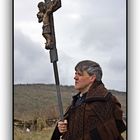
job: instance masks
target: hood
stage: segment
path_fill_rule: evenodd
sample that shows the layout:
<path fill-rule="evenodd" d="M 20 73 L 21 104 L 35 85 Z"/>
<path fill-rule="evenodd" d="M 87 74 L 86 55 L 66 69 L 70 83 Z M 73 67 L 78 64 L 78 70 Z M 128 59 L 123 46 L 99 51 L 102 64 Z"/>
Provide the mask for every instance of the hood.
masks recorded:
<path fill-rule="evenodd" d="M 107 90 L 102 82 L 103 81 L 95 81 L 91 87 L 90 88 L 88 92 L 87 93 L 85 102 L 89 102 L 102 101 L 106 101 L 110 98 L 111 94 L 112 93 L 108 93 L 108 90 Z"/>

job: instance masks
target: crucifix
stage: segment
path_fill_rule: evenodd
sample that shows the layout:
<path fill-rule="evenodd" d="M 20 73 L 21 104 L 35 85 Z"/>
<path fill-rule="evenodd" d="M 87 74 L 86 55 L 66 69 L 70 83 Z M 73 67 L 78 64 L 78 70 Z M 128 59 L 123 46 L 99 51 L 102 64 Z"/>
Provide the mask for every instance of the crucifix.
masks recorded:
<path fill-rule="evenodd" d="M 42 35 L 45 39 L 46 40 L 45 45 L 45 49 L 49 50 L 50 54 L 50 59 L 51 63 L 53 63 L 54 74 L 55 78 L 56 87 L 58 103 L 59 111 L 60 115 L 60 119 L 63 120 L 63 109 L 60 90 L 60 85 L 58 71 L 57 65 L 58 57 L 56 45 L 55 32 L 54 27 L 53 12 L 54 12 L 61 7 L 61 0 L 46 0 L 43 2 L 39 2 L 38 5 L 39 12 L 37 14 L 38 21 L 39 23 L 43 22 L 42 31 Z"/>

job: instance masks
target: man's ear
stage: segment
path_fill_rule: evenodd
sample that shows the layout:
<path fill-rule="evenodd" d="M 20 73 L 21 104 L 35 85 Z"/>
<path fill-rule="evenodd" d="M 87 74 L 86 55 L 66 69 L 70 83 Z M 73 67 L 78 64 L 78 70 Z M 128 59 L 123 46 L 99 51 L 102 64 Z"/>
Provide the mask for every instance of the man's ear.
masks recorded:
<path fill-rule="evenodd" d="M 91 78 L 91 82 L 94 82 L 96 79 L 96 75 L 92 75 Z"/>

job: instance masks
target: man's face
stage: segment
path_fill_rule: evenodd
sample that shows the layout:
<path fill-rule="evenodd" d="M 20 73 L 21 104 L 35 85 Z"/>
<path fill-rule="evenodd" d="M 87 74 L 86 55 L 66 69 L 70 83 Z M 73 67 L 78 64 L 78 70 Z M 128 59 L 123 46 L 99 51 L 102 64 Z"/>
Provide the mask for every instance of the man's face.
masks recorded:
<path fill-rule="evenodd" d="M 90 76 L 86 71 L 80 72 L 81 71 L 76 71 L 75 74 L 74 78 L 75 80 L 75 89 L 78 90 L 83 93 L 88 91 L 89 88 L 95 80 L 96 78 L 96 76 L 94 75 Z"/>

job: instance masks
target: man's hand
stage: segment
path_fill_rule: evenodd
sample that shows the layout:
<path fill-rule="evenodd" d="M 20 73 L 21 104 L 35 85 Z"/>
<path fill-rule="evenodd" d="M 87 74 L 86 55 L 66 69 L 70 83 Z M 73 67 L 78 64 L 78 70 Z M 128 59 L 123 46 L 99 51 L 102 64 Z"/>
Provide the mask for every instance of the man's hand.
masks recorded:
<path fill-rule="evenodd" d="M 60 132 L 61 133 L 65 133 L 67 131 L 67 127 L 68 123 L 67 120 L 63 120 L 65 121 L 59 121 L 58 124 L 58 128 Z"/>

